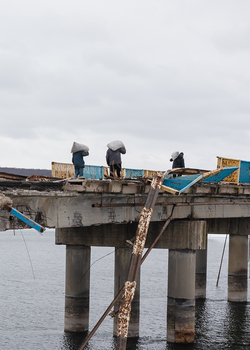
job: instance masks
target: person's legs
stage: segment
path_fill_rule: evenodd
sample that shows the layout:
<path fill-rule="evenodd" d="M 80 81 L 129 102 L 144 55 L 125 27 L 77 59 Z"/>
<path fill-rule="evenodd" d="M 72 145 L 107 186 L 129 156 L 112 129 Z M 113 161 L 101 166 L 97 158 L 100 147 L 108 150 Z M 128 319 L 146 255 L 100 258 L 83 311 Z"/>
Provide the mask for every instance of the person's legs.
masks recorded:
<path fill-rule="evenodd" d="M 79 168 L 79 178 L 82 177 L 83 177 L 83 168 Z"/>
<path fill-rule="evenodd" d="M 110 176 L 113 177 L 115 176 L 115 168 L 114 164 L 111 164 L 110 167 Z"/>
<path fill-rule="evenodd" d="M 115 168 L 117 173 L 117 176 L 120 177 L 121 168 L 121 164 L 115 164 Z"/>
<path fill-rule="evenodd" d="M 79 173 L 79 168 L 75 168 L 75 173 L 74 178 L 77 178 Z"/>

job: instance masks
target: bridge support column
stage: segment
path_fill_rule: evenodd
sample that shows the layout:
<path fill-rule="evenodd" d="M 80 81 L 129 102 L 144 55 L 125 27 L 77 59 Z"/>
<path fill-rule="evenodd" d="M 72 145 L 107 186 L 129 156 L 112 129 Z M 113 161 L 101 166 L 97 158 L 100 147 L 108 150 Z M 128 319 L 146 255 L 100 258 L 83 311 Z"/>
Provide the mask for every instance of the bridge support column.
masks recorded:
<path fill-rule="evenodd" d="M 114 295 L 116 296 L 118 292 L 127 280 L 132 250 L 131 248 L 115 248 L 115 268 Z M 139 336 L 140 307 L 140 276 L 139 274 L 137 281 L 136 289 L 134 297 L 131 306 L 131 312 L 129 326 L 128 334 L 128 338 L 137 337 Z M 113 326 L 113 335 L 117 337 L 117 316 L 115 316 Z M 117 312 L 119 309 L 121 298 L 116 302 L 114 308 Z"/>
<path fill-rule="evenodd" d="M 195 328 L 195 275 L 196 257 L 195 250 L 190 250 L 169 250 L 168 282 L 168 294 L 167 317 L 167 341 L 173 343 L 190 343 L 194 342 Z"/>
<path fill-rule="evenodd" d="M 88 331 L 89 325 L 89 303 L 90 281 L 90 258 L 91 248 L 86 246 L 76 246 L 66 245 L 66 274 L 65 297 L 65 309 L 64 330 L 71 332 L 83 332 Z"/>
<path fill-rule="evenodd" d="M 228 301 L 241 302 L 247 302 L 247 282 L 248 260 L 248 235 L 234 235 L 230 234 L 229 243 L 229 252 L 228 275 Z"/>
<path fill-rule="evenodd" d="M 206 286 L 207 266 L 207 249 L 203 249 L 205 250 L 196 250 L 196 270 L 195 289 L 195 298 L 198 299 L 205 299 L 206 297 Z"/>

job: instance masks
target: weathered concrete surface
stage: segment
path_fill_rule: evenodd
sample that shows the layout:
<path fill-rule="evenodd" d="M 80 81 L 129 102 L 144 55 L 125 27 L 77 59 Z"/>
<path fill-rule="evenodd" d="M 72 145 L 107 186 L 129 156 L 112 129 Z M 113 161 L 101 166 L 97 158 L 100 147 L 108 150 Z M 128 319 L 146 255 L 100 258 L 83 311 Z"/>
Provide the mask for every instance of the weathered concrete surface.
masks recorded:
<path fill-rule="evenodd" d="M 194 342 L 195 330 L 195 270 L 196 258 L 194 250 L 169 250 L 168 284 L 168 295 L 167 318 L 167 341 L 173 343 L 190 343 Z"/>
<path fill-rule="evenodd" d="M 80 246 L 66 246 L 66 271 L 65 294 L 65 315 L 64 330 L 71 332 L 86 332 L 89 328 L 89 312 L 90 290 L 90 247 Z"/>
<path fill-rule="evenodd" d="M 126 247 L 126 240 L 130 239 L 135 236 L 138 223 L 115 225 L 114 224 L 95 226 L 86 227 L 56 228 L 56 244 L 76 245 L 97 246 L 103 246 Z M 171 222 L 162 236 L 155 246 L 155 248 L 170 249 L 206 249 L 206 222 L 203 221 L 176 220 Z M 160 231 L 163 225 L 162 221 L 150 223 L 145 247 L 148 248 Z M 184 229 L 188 226 L 188 230 Z"/>
<path fill-rule="evenodd" d="M 196 250 L 196 269 L 195 288 L 195 298 L 198 299 L 205 299 L 206 297 L 206 287 L 207 267 L 207 249 L 203 249 L 205 250 Z"/>
<path fill-rule="evenodd" d="M 138 221 L 140 212 L 145 203 L 150 186 L 140 181 L 83 180 L 76 182 L 65 182 L 60 189 L 51 189 L 39 190 L 18 188 L 18 180 L 15 188 L 9 188 L 0 184 L 0 188 L 4 194 L 12 199 L 14 207 L 46 227 L 51 228 L 80 227 L 103 224 L 124 224 Z M 176 205 L 172 219 L 214 220 L 211 230 L 208 222 L 208 232 L 218 232 L 224 230 L 228 232 L 227 227 L 233 223 L 223 224 L 219 219 L 250 218 L 250 186 L 216 185 L 210 185 L 206 184 L 191 188 L 179 196 L 174 196 L 163 191 L 159 193 L 152 217 L 152 221 L 156 222 L 165 221 L 171 213 L 172 206 Z M 16 228 L 23 225 L 7 213 L 1 211 L 0 230 Z M 244 227 L 249 231 L 249 219 Z"/>

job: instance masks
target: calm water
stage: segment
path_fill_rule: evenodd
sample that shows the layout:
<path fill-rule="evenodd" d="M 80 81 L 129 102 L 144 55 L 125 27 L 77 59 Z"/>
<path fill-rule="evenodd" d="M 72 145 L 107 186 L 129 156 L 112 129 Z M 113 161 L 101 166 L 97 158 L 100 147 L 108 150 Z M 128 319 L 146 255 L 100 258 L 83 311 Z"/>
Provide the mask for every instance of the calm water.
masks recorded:
<path fill-rule="evenodd" d="M 42 236 L 34 230 L 0 232 L 0 349 L 9 350 L 77 350 L 83 341 L 83 337 L 64 333 L 63 329 L 64 313 L 64 282 L 65 260 L 65 246 L 54 246 L 54 230 L 47 230 Z M 140 338 L 135 342 L 128 341 L 128 350 L 161 350 L 170 349 L 174 350 L 237 349 L 250 349 L 250 303 L 227 303 L 227 261 L 228 249 L 226 249 L 218 288 L 216 282 L 225 237 L 210 235 L 208 242 L 208 274 L 207 301 L 196 303 L 196 343 L 186 346 L 166 344 L 166 314 L 167 274 L 167 251 L 161 250 L 153 250 L 142 266 L 141 285 L 141 311 Z M 90 328 L 91 330 L 113 298 L 113 263 L 114 257 L 113 248 L 93 248 L 92 253 L 92 263 L 101 257 L 108 255 L 91 266 L 91 301 Z M 112 319 L 108 316 L 91 340 L 87 349 L 92 350 L 116 349 L 116 345 L 112 335 Z"/>

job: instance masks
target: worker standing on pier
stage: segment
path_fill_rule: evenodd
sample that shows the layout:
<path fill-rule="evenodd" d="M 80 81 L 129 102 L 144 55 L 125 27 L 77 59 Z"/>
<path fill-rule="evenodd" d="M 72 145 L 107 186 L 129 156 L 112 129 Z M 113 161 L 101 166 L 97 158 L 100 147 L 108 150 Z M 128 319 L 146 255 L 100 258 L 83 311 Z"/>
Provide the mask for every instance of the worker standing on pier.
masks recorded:
<path fill-rule="evenodd" d="M 79 178 L 83 178 L 83 170 L 85 166 L 85 163 L 83 157 L 88 156 L 89 154 L 89 150 L 88 146 L 74 142 L 71 151 L 72 154 L 73 152 L 72 158 L 72 162 L 74 165 L 75 169 L 75 173 L 74 178 L 77 178 L 79 174 Z"/>
<path fill-rule="evenodd" d="M 184 154 L 183 152 L 179 153 L 180 152 L 176 151 L 171 154 L 171 160 L 170 158 L 171 163 L 173 161 L 172 169 L 177 168 L 185 168 L 184 157 L 183 158 Z"/>
<path fill-rule="evenodd" d="M 124 145 L 121 141 L 116 140 L 111 142 L 107 145 L 108 149 L 106 153 L 106 160 L 107 164 L 110 168 L 110 175 L 111 177 L 115 177 L 115 170 L 119 179 L 121 175 L 121 165 L 122 163 L 121 158 L 121 154 L 126 154 L 126 149 Z"/>

